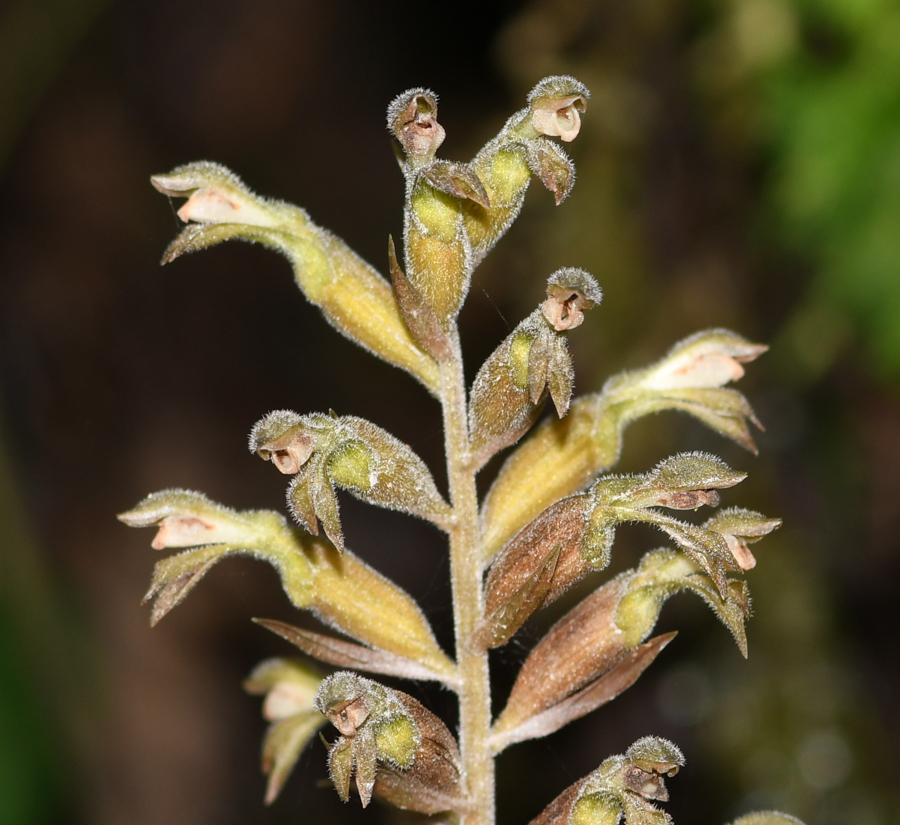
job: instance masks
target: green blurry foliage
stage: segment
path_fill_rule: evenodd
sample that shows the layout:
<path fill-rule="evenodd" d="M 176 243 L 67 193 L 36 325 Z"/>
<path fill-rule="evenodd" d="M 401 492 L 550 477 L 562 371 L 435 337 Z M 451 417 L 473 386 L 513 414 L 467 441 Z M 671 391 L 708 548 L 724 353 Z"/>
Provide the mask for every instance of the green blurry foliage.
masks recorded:
<path fill-rule="evenodd" d="M 896 2 L 796 1 L 786 4 L 771 3 L 783 20 L 786 52 L 762 78 L 767 105 L 766 137 L 774 158 L 770 206 L 780 223 L 785 243 L 812 263 L 813 273 L 807 296 L 789 330 L 798 354 L 813 371 L 827 367 L 851 324 L 855 328 L 875 371 L 894 380 L 900 375 L 900 7 Z"/>
<path fill-rule="evenodd" d="M 900 375 L 900 78 L 900 7 L 894 2 L 839 0 L 741 0 L 713 5 L 713 22 L 693 51 L 697 85 L 716 112 L 710 113 L 721 140 L 768 159 L 762 195 L 764 223 L 776 229 L 777 242 L 792 253 L 809 273 L 802 300 L 783 330 L 783 342 L 790 347 L 795 377 L 806 383 L 819 378 L 854 338 L 874 373 L 890 380 Z"/>

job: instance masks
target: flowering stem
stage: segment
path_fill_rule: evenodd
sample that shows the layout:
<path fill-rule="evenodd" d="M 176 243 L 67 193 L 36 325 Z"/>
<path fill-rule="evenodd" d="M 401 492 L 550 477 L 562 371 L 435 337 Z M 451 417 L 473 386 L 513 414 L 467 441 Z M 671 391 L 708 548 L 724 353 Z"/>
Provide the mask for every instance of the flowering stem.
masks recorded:
<path fill-rule="evenodd" d="M 478 507 L 475 472 L 471 465 L 466 409 L 466 390 L 459 344 L 456 339 L 454 348 L 455 356 L 443 364 L 441 396 L 443 410 L 449 487 L 454 519 L 450 534 L 451 581 L 454 609 L 457 662 L 461 684 L 458 690 L 460 705 L 459 734 L 464 776 L 471 808 L 462 818 L 461 825 L 494 825 L 494 763 L 488 740 L 490 732 L 491 696 L 487 653 L 472 649 L 468 641 L 482 620 L 484 611 L 479 540 Z"/>

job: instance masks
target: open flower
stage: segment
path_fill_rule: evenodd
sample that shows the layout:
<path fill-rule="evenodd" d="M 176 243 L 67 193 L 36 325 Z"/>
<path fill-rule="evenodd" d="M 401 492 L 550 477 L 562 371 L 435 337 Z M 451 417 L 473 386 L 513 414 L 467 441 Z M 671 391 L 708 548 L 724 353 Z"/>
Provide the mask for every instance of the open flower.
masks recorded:
<path fill-rule="evenodd" d="M 581 122 L 581 115 L 585 110 L 589 92 L 583 85 L 573 78 L 566 76 L 548 78 L 540 83 L 533 89 L 528 98 L 531 111 L 531 123 L 535 130 L 542 135 L 558 137 L 565 142 L 570 142 L 576 138 L 580 130 Z"/>
<path fill-rule="evenodd" d="M 557 332 L 571 330 L 581 325 L 584 320 L 584 312 L 602 301 L 602 291 L 594 278 L 581 270 L 571 268 L 567 268 L 554 273 L 548 280 L 547 293 L 548 297 L 541 306 L 543 316 Z"/>
<path fill-rule="evenodd" d="M 674 347 L 665 358 L 653 366 L 640 372 L 640 380 L 636 382 L 638 389 L 664 391 L 668 390 L 718 388 L 745 375 L 742 364 L 753 360 L 769 349 L 764 345 L 754 344 L 727 330 L 717 329 L 699 333 L 684 340 Z"/>
<path fill-rule="evenodd" d="M 270 804 L 278 795 L 302 751 L 324 721 L 314 705 L 315 696 L 322 679 L 310 668 L 299 661 L 281 658 L 272 658 L 264 661 L 258 665 L 244 683 L 244 688 L 248 693 L 265 696 L 262 716 L 271 723 L 264 737 L 262 755 L 262 771 L 269 776 L 264 803 Z"/>
<path fill-rule="evenodd" d="M 756 565 L 756 561 L 748 545 L 754 543 L 781 526 L 782 520 L 769 518 L 759 513 L 741 508 L 730 508 L 722 511 L 704 524 L 705 529 L 721 534 L 739 567 L 744 570 L 752 569 Z"/>
<path fill-rule="evenodd" d="M 663 778 L 674 776 L 684 764 L 684 757 L 673 743 L 659 737 L 645 737 L 632 745 L 624 755 L 611 757 L 603 762 L 598 769 L 572 785 L 538 816 L 529 825 L 605 825 L 620 822 L 623 814 L 628 825 L 667 825 L 672 822 L 669 816 L 654 806 L 652 801 L 668 801 L 668 793 Z"/>
<path fill-rule="evenodd" d="M 348 802 L 351 778 L 355 781 L 363 807 L 368 805 L 375 792 L 398 807 L 428 814 L 464 809 L 460 785 L 461 771 L 458 747 L 451 733 L 440 719 L 407 694 L 346 671 L 335 673 L 322 682 L 315 699 L 315 707 L 341 732 L 341 737 L 329 746 L 329 774 L 341 799 Z"/>
<path fill-rule="evenodd" d="M 387 120 L 389 129 L 399 142 L 407 156 L 421 160 L 431 159 L 446 137 L 445 131 L 436 119 L 438 98 L 430 89 L 416 88 L 407 91 L 395 98 L 388 107 Z"/>
<path fill-rule="evenodd" d="M 178 216 L 185 222 L 210 223 L 232 223 L 269 228 L 278 227 L 284 219 L 276 205 L 252 193 L 237 175 L 221 165 L 209 162 L 198 162 L 179 167 L 167 174 L 153 176 L 150 181 L 158 191 L 168 195 L 188 198 L 187 202 L 178 210 Z"/>

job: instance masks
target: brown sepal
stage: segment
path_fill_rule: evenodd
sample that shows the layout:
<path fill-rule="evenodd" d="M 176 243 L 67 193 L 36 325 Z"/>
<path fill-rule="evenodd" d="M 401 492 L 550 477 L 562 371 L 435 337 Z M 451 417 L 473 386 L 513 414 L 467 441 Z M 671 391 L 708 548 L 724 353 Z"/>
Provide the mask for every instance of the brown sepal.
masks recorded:
<path fill-rule="evenodd" d="M 498 556 L 489 571 L 485 588 L 486 595 L 485 620 L 476 638 L 484 647 L 496 647 L 508 641 L 534 611 L 551 602 L 592 568 L 582 557 L 581 544 L 592 502 L 587 496 L 573 496 L 552 505 L 515 536 Z"/>
<path fill-rule="evenodd" d="M 385 762 L 380 764 L 375 783 L 375 793 L 398 807 L 426 814 L 433 814 L 450 810 L 464 812 L 467 808 L 461 788 L 461 760 L 456 740 L 443 722 L 414 698 L 400 691 L 393 692 L 414 721 L 421 735 L 421 742 L 416 752 L 412 766 L 405 770 Z"/>
<path fill-rule="evenodd" d="M 544 138 L 541 138 L 527 142 L 525 150 L 527 163 L 532 172 L 537 175 L 545 187 L 554 195 L 555 203 L 558 206 L 568 197 L 575 183 L 575 167 L 571 160 L 563 149 L 551 140 Z"/>
<path fill-rule="evenodd" d="M 305 653 L 326 663 L 340 667 L 405 678 L 446 682 L 446 678 L 436 673 L 429 668 L 409 658 L 384 650 L 365 646 L 295 627 L 281 621 L 253 618 L 254 622 L 270 630 L 293 644 Z"/>
<path fill-rule="evenodd" d="M 199 582 L 219 559 L 213 558 L 186 572 L 177 578 L 167 583 L 159 589 L 151 588 L 142 600 L 142 604 L 155 597 L 151 611 L 150 626 L 154 626 L 170 611 L 184 600 L 188 594 Z"/>
<path fill-rule="evenodd" d="M 549 735 L 571 722 L 610 702 L 635 683 L 642 673 L 677 634 L 672 632 L 657 636 L 629 652 L 614 667 L 579 691 L 544 711 L 530 717 L 516 727 L 501 734 L 495 734 L 491 740 L 492 749 L 495 754 L 512 744 Z"/>
<path fill-rule="evenodd" d="M 517 727 L 528 718 L 557 704 L 589 683 L 616 667 L 628 651 L 621 641 L 622 634 L 615 625 L 616 610 L 626 591 L 626 581 L 620 577 L 609 581 L 553 625 L 527 658 L 518 675 L 505 708 L 494 728 L 499 733 Z"/>
<path fill-rule="evenodd" d="M 469 164 L 465 163 L 441 160 L 433 162 L 421 171 L 424 177 L 438 190 L 456 197 L 469 200 L 486 209 L 490 209 L 490 200 L 482 182 Z"/>

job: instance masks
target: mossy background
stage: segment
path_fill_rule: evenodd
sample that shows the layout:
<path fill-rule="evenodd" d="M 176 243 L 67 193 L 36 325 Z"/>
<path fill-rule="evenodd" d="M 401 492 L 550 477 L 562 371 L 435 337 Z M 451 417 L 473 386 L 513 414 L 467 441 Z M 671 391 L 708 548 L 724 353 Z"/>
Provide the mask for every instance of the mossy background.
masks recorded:
<path fill-rule="evenodd" d="M 443 480 L 436 404 L 412 382 L 336 336 L 294 288 L 286 262 L 258 248 L 234 244 L 157 268 L 177 221 L 146 178 L 186 161 L 209 158 L 229 165 L 260 193 L 295 201 L 385 272 L 387 235 L 401 235 L 402 184 L 382 121 L 387 102 L 402 89 L 425 84 L 440 93 L 446 158 L 469 158 L 546 73 L 573 73 L 593 90 L 582 136 L 570 147 L 580 175 L 571 199 L 560 208 L 536 185 L 517 225 L 478 271 L 463 319 L 470 373 L 540 298 L 545 276 L 560 266 L 582 266 L 599 278 L 606 299 L 574 336 L 579 391 L 598 390 L 607 374 L 652 360 L 693 330 L 722 325 L 773 346 L 741 383 L 766 426 L 757 459 L 677 415 L 639 422 L 628 432 L 622 468 L 639 472 L 680 449 L 708 449 L 751 476 L 725 500 L 785 517 L 783 531 L 759 545 L 759 566 L 748 575 L 757 615 L 749 625 L 750 659 L 745 663 L 710 613 L 688 595 L 667 605 L 660 628 L 682 633 L 639 683 L 615 703 L 545 741 L 513 750 L 500 761 L 501 823 L 527 822 L 564 787 L 647 733 L 669 736 L 685 750 L 689 766 L 669 785 L 677 824 L 718 825 L 751 808 L 780 807 L 815 825 L 900 823 L 891 777 L 900 664 L 894 630 L 900 512 L 900 7 L 895 0 L 543 0 L 433 5 L 299 0 L 8 0 L 0 13 L 0 824 L 77 823 L 390 822 L 394 813 L 341 805 L 324 780 L 324 751 L 315 743 L 272 808 L 262 807 L 259 700 L 241 693 L 240 681 L 260 658 L 290 652 L 249 617 L 295 620 L 271 570 L 248 561 L 227 562 L 153 631 L 140 601 L 156 557 L 148 533 L 129 532 L 112 517 L 151 491 L 172 485 L 198 489 L 235 508 L 283 507 L 284 479 L 245 450 L 245 435 L 260 416 L 277 407 L 367 416 L 411 444 Z M 441 538 L 425 524 L 344 500 L 347 544 L 426 603 L 440 637 L 449 644 L 451 619 Z M 548 617 L 541 617 L 495 657 L 498 683 L 507 683 Z M 614 569 L 631 566 L 659 535 L 636 528 L 619 532 Z M 448 718 L 454 705 L 446 694 L 413 688 L 415 694 Z"/>

